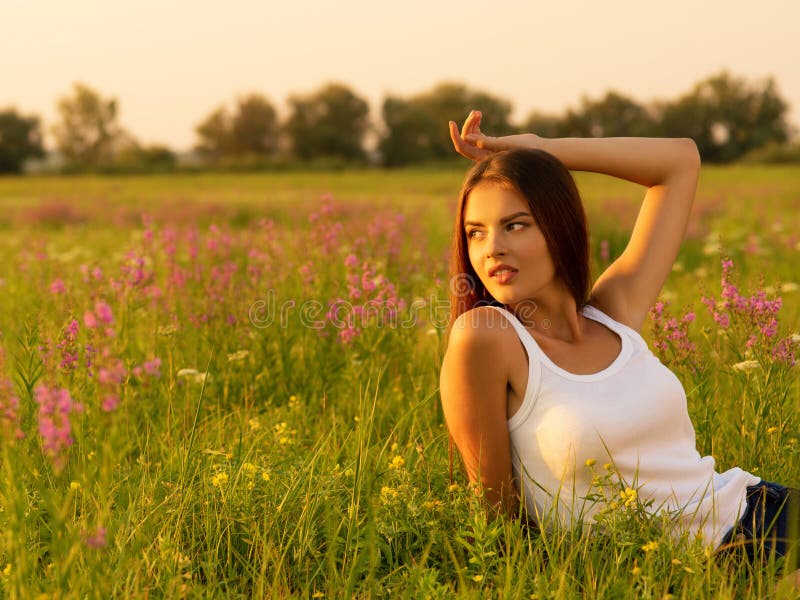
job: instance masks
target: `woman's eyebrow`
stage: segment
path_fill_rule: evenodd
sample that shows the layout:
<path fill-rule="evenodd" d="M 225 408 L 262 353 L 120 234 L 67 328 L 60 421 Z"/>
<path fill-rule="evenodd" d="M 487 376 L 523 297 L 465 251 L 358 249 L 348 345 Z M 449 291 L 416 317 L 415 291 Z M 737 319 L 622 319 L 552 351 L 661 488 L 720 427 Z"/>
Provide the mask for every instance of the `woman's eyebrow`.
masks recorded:
<path fill-rule="evenodd" d="M 501 224 L 504 224 L 510 221 L 523 216 L 532 218 L 531 214 L 527 212 L 518 212 L 502 218 L 500 221 Z M 473 221 L 466 221 L 463 226 L 481 226 L 484 224 L 479 222 Z"/>

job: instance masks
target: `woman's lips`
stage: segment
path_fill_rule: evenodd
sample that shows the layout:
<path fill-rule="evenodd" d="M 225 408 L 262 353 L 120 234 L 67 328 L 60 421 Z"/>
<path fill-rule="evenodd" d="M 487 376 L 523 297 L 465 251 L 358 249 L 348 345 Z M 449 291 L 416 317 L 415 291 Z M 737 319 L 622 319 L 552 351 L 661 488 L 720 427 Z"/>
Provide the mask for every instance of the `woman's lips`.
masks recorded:
<path fill-rule="evenodd" d="M 502 270 L 493 275 L 492 279 L 501 284 L 507 284 L 514 278 L 517 273 L 517 270 Z"/>

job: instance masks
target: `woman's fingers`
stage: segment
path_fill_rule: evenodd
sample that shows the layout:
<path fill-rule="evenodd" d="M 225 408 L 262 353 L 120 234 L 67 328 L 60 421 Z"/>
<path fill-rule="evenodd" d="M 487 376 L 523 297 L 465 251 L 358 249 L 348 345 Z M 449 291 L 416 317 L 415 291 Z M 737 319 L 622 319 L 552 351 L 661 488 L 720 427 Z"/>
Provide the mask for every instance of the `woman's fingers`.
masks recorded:
<path fill-rule="evenodd" d="M 464 138 L 466 142 L 475 146 L 478 148 L 494 151 L 503 149 L 497 138 L 487 136 L 480 133 L 476 134 L 469 134 Z"/>
<path fill-rule="evenodd" d="M 474 125 L 476 118 L 479 122 L 479 116 L 477 116 L 477 111 L 472 110 L 469 114 L 465 120 L 461 132 L 461 137 L 464 138 L 469 134 L 474 132 Z"/>
<path fill-rule="evenodd" d="M 491 154 L 495 144 L 496 138 L 490 138 L 482 134 L 480 130 L 480 124 L 482 117 L 482 112 L 474 110 L 468 114 L 460 131 L 457 124 L 452 121 L 449 122 L 450 134 L 452 141 L 457 152 L 461 155 L 472 160 L 479 160 Z"/>
<path fill-rule="evenodd" d="M 459 154 L 467 158 L 472 159 L 476 158 L 472 149 L 475 147 L 465 142 L 459 131 L 456 123 L 450 120 L 449 125 L 451 139 L 456 150 Z"/>

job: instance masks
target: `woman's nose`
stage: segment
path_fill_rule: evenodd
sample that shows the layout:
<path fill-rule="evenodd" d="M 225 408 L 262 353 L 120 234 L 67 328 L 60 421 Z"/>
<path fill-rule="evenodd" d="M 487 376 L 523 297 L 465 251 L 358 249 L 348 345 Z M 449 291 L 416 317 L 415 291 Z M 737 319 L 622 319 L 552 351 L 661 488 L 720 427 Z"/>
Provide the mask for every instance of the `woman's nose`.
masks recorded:
<path fill-rule="evenodd" d="M 498 233 L 489 233 L 487 237 L 487 246 L 486 248 L 488 256 L 496 256 L 505 254 L 505 245 L 500 234 Z"/>

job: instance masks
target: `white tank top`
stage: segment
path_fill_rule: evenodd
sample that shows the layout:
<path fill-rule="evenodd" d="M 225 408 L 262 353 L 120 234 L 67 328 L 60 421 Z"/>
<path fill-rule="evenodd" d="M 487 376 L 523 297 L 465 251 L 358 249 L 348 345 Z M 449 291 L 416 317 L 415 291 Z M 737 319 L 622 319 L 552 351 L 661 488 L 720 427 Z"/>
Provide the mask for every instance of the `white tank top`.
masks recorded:
<path fill-rule="evenodd" d="M 596 373 L 581 375 L 566 371 L 552 362 L 512 312 L 494 305 L 514 327 L 528 355 L 529 363 L 528 381 L 522 405 L 508 421 L 514 470 L 529 514 L 545 525 L 554 517 L 566 526 L 579 519 L 591 524 L 594 514 L 604 508 L 603 504 L 585 499 L 588 494 L 599 491 L 592 487 L 593 471 L 585 463 L 595 461 L 594 473 L 604 474 L 603 463 L 613 463 L 622 481 L 637 490 L 641 501 L 653 500 L 650 510 L 659 513 L 667 511 L 674 516 L 678 534 L 684 529 L 703 538 L 705 542 L 716 547 L 744 511 L 746 487 L 761 480 L 737 467 L 717 474 L 713 456 L 701 457 L 696 448 L 695 433 L 688 414 L 685 391 L 677 377 L 654 356 L 639 333 L 588 304 L 581 312 L 586 317 L 601 323 L 620 336 L 622 348 L 612 365 Z"/>

